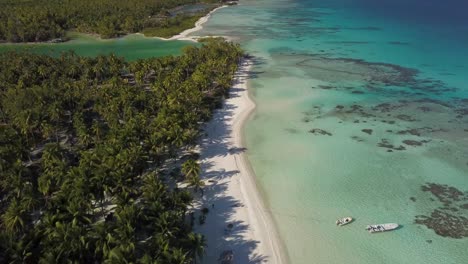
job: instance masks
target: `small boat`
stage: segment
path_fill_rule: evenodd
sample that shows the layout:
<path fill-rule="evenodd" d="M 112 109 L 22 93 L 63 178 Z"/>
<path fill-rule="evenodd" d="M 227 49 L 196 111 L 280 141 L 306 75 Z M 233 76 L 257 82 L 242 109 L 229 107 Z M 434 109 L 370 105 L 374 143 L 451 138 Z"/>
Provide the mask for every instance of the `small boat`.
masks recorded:
<path fill-rule="evenodd" d="M 400 226 L 396 223 L 385 223 L 387 224 L 382 224 L 368 225 L 365 229 L 371 233 L 382 232 L 394 230 L 398 228 Z"/>
<path fill-rule="evenodd" d="M 353 220 L 353 218 L 351 217 L 346 217 L 344 218 L 339 219 L 336 221 L 336 225 L 341 226 L 351 223 Z"/>

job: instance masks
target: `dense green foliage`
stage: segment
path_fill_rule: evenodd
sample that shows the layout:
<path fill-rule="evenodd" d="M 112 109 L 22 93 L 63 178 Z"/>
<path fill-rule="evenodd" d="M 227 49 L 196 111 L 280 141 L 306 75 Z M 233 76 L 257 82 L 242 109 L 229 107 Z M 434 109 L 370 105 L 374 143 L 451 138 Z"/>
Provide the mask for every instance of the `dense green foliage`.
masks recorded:
<path fill-rule="evenodd" d="M 218 107 L 229 88 L 242 53 L 239 47 L 219 39 L 207 39 L 201 48 L 187 47 L 182 56 L 141 60 L 129 63 L 114 56 L 102 56 L 95 58 L 79 57 L 71 53 L 55 58 L 42 55 L 10 53 L 0 53 L 0 262 L 26 263 L 190 263 L 198 255 L 203 253 L 204 237 L 192 232 L 187 220 L 187 207 L 191 202 L 191 195 L 186 189 L 170 187 L 169 178 L 158 172 L 180 149 L 194 144 L 198 136 L 200 123 L 209 119 L 214 108 Z M 182 167 L 192 186 L 199 188 L 201 183 L 193 182 L 199 172 L 199 164 L 189 161 Z"/>
<path fill-rule="evenodd" d="M 185 4 L 199 2 L 195 0 L 103 0 L 97 1 L 89 0 L 0 0 L 0 40 L 12 42 L 28 42 L 43 41 L 63 37 L 66 30 L 74 30 L 84 33 L 96 33 L 105 38 L 113 37 L 127 33 L 139 32 L 146 28 L 166 28 L 173 27 L 181 29 L 179 21 L 187 18 L 170 19 L 166 17 L 168 9 Z"/>
<path fill-rule="evenodd" d="M 197 20 L 203 16 L 202 15 L 184 16 L 177 16 L 173 18 L 169 18 L 167 21 L 167 25 L 162 26 L 158 25 L 152 27 L 148 27 L 144 28 L 142 32 L 145 36 L 152 37 L 158 37 L 169 38 L 178 34 L 182 32 L 187 29 L 192 28 L 197 21 Z"/>

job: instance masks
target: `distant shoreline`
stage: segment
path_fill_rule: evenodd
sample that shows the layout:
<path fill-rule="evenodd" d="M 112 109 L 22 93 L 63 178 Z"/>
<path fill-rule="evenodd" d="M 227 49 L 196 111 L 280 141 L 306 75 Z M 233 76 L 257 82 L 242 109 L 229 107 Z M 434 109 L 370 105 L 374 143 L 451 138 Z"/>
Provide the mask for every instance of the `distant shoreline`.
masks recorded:
<path fill-rule="evenodd" d="M 200 30 L 203 29 L 203 24 L 207 22 L 213 13 L 223 8 L 228 7 L 228 5 L 222 5 L 210 11 L 209 13 L 202 17 L 196 22 L 194 27 L 189 29 L 185 30 L 177 35 L 171 37 L 166 39 L 165 38 L 161 38 L 159 39 L 168 40 L 182 40 L 197 41 L 196 38 L 192 37 L 188 37 L 189 34 Z"/>
<path fill-rule="evenodd" d="M 166 41 L 176 40 L 197 42 L 197 39 L 193 37 L 188 37 L 189 34 L 200 30 L 203 28 L 203 24 L 207 22 L 210 17 L 212 13 L 222 8 L 229 7 L 229 5 L 222 5 L 213 9 L 204 16 L 199 19 L 195 22 L 194 27 L 185 30 L 176 35 L 169 38 L 160 37 L 156 36 L 146 36 L 140 32 L 133 33 L 123 34 L 119 36 L 111 38 L 102 38 L 99 34 L 95 33 L 88 33 L 73 31 L 74 30 L 67 31 L 67 34 L 63 37 L 45 41 L 23 42 L 14 42 L 0 41 L 0 45 L 32 45 L 37 44 L 39 45 L 48 44 L 52 45 L 57 44 L 68 43 L 74 40 L 73 38 L 68 36 L 70 34 L 81 35 L 91 37 L 97 40 L 102 41 L 111 41 L 116 39 L 120 39 L 128 36 L 135 35 L 141 35 L 147 38 L 154 38 Z M 53 42 L 57 39 L 61 39 L 63 41 Z"/>

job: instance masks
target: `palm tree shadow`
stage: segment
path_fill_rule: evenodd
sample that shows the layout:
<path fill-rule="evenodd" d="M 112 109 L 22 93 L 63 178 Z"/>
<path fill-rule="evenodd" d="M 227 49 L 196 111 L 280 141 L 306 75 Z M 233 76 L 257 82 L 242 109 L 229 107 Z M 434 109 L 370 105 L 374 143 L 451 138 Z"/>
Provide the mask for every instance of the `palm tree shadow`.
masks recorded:
<path fill-rule="evenodd" d="M 204 263 L 219 263 L 223 253 L 232 251 L 234 263 L 256 264 L 269 262 L 267 256 L 256 254 L 256 250 L 260 242 L 251 236 L 251 227 L 248 223 L 239 219 L 239 213 L 247 213 L 248 208 L 236 197 L 232 196 L 232 190 L 228 188 L 233 181 L 238 181 L 240 171 L 230 161 L 236 161 L 236 157 L 248 150 L 244 147 L 235 145 L 232 136 L 232 128 L 238 107 L 235 102 L 236 98 L 246 92 L 242 84 L 249 78 L 254 77 L 251 71 L 243 70 L 237 72 L 236 81 L 230 91 L 229 98 L 234 99 L 224 101 L 222 108 L 215 111 L 211 121 L 204 126 L 205 136 L 200 141 L 201 151 L 200 155 L 202 162 L 201 166 L 202 172 L 201 177 L 205 182 L 204 195 L 195 206 L 200 210 L 195 213 L 197 217 L 202 214 L 200 209 L 205 208 L 209 209 L 205 222 L 202 226 L 197 222 L 194 230 L 205 235 L 210 246 L 206 248 L 206 254 L 202 261 Z M 227 161 L 226 167 L 220 164 Z M 214 158 L 224 158 L 219 160 Z"/>
<path fill-rule="evenodd" d="M 223 169 L 221 170 L 215 171 L 211 171 L 204 174 L 204 177 L 210 180 L 211 181 L 218 181 L 224 178 L 229 178 L 239 173 L 240 172 L 239 170 L 235 170 L 227 171 Z"/>
<path fill-rule="evenodd" d="M 201 202 L 203 204 L 208 205 L 209 210 L 205 222 L 202 226 L 197 223 L 195 230 L 204 234 L 212 247 L 206 247 L 206 254 L 203 259 L 203 263 L 219 263 L 222 253 L 228 251 L 232 251 L 234 258 L 234 263 L 241 263 L 252 264 L 267 263 L 268 257 L 254 253 L 260 241 L 253 239 L 247 239 L 246 234 L 250 228 L 244 221 L 234 220 L 235 211 L 240 207 L 245 207 L 240 201 L 231 196 L 219 196 L 218 194 L 227 188 L 227 183 L 215 184 L 209 187 L 205 191 L 206 194 Z M 202 213 L 197 211 L 196 216 Z M 214 205 L 212 208 L 209 204 Z"/>

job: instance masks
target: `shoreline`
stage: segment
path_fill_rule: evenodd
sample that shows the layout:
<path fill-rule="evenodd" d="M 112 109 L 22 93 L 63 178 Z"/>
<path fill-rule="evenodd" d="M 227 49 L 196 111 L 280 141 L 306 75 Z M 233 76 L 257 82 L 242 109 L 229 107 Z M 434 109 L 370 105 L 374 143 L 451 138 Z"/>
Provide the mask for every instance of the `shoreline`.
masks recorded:
<path fill-rule="evenodd" d="M 273 252 L 275 262 L 268 262 L 270 263 L 282 263 L 284 264 L 289 262 L 287 252 L 280 237 L 276 222 L 274 220 L 270 210 L 265 203 L 264 198 L 261 194 L 261 191 L 257 184 L 256 176 L 246 153 L 242 151 L 239 155 L 241 161 L 240 172 L 245 171 L 247 180 L 246 185 L 247 189 L 246 193 L 250 193 L 254 201 L 254 206 L 256 207 L 251 210 L 254 213 L 260 213 L 260 216 L 263 223 L 263 235 L 268 237 L 268 241 Z M 236 141 L 241 147 L 246 148 L 244 130 L 245 125 L 255 111 L 256 105 L 250 96 L 251 90 L 249 86 L 249 75 L 245 81 L 245 99 L 250 107 L 245 109 L 234 123 L 234 130 Z M 253 59 L 246 59 L 248 64 L 247 72 L 250 74 L 253 64 Z M 258 215 L 254 216 L 258 219 Z"/>
<path fill-rule="evenodd" d="M 227 5 L 222 5 L 212 10 L 207 14 L 196 21 L 194 27 L 185 30 L 176 35 L 173 36 L 169 38 L 155 37 L 159 39 L 168 41 L 173 40 L 181 40 L 197 42 L 197 38 L 195 37 L 190 37 L 188 36 L 189 34 L 200 30 L 203 29 L 203 24 L 204 24 L 208 21 L 212 14 L 218 10 L 229 6 Z"/>
<path fill-rule="evenodd" d="M 194 27 L 185 30 L 176 35 L 169 38 L 146 36 L 140 32 L 125 34 L 117 37 L 109 38 L 102 39 L 99 34 L 93 33 L 85 33 L 73 31 L 68 31 L 68 33 L 86 36 L 91 37 L 97 40 L 102 41 L 110 41 L 127 37 L 133 35 L 141 35 L 146 38 L 154 38 L 166 41 L 175 41 L 173 40 L 198 42 L 197 39 L 201 37 L 188 37 L 189 34 L 203 29 L 203 24 L 207 22 L 211 16 L 211 14 L 218 10 L 230 6 L 228 5 L 223 5 L 215 8 L 205 15 L 196 21 Z M 41 44 L 59 44 L 68 43 L 74 40 L 72 37 L 64 41 L 56 43 L 50 43 L 49 41 L 27 42 L 0 42 L 0 45 L 19 45 L 26 44 L 30 45 Z M 227 40 L 229 38 L 223 37 Z M 217 37 L 215 36 L 209 36 L 212 37 Z"/>
<path fill-rule="evenodd" d="M 243 58 L 237 70 L 229 93 L 229 97 L 224 100 L 222 108 L 217 110 L 210 121 L 204 124 L 205 135 L 201 138 L 200 145 L 201 177 L 205 184 L 203 197 L 195 200 L 194 207 L 199 210 L 205 207 L 210 210 L 203 225 L 197 224 L 193 229 L 205 236 L 207 243 L 206 251 L 201 263 L 218 263 L 223 252 L 232 250 L 235 263 L 261 263 L 284 264 L 290 261 L 273 218 L 265 203 L 256 182 L 255 174 L 247 157 L 244 139 L 244 126 L 257 106 L 250 97 L 248 83 L 253 63 L 252 59 Z M 188 34 L 201 30 L 214 12 L 229 5 L 224 5 L 214 9 L 195 23 L 195 27 L 184 31 L 166 40 L 187 40 L 197 42 L 198 37 L 188 37 Z M 226 36 L 221 37 L 230 40 Z"/>
<path fill-rule="evenodd" d="M 256 106 L 249 96 L 248 81 L 253 63 L 252 59 L 243 59 L 237 71 L 229 96 L 223 103 L 223 107 L 215 112 L 211 121 L 205 124 L 204 129 L 205 134 L 202 138 L 200 144 L 200 157 L 202 170 L 201 177 L 205 181 L 204 196 L 196 200 L 194 206 L 199 209 L 205 207 L 209 209 L 205 224 L 194 226 L 195 231 L 202 233 L 207 240 L 206 256 L 201 260 L 205 263 L 217 263 L 223 251 L 232 250 L 236 263 L 287 263 L 288 259 L 272 216 L 266 207 L 256 182 L 255 175 L 251 167 L 245 152 L 243 132 L 244 125 L 250 117 Z"/>

